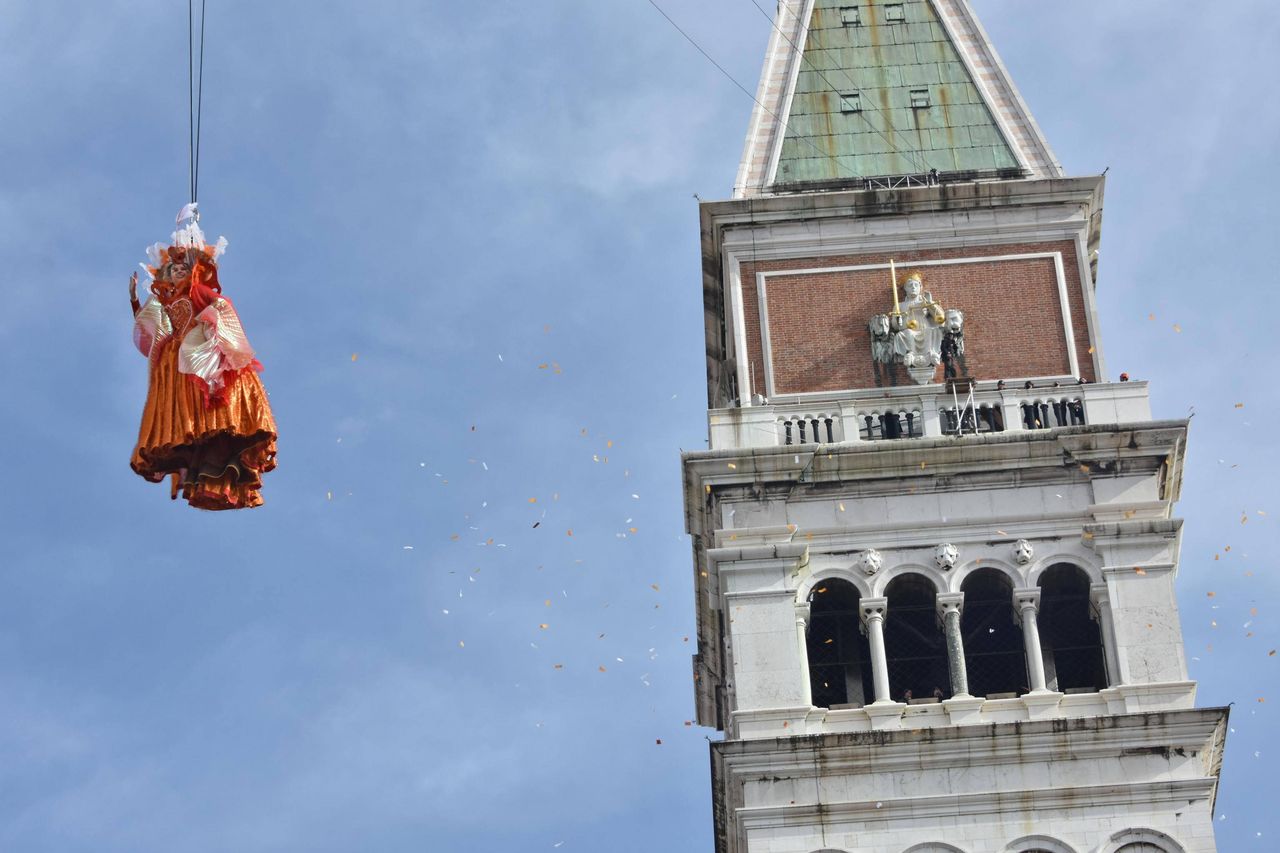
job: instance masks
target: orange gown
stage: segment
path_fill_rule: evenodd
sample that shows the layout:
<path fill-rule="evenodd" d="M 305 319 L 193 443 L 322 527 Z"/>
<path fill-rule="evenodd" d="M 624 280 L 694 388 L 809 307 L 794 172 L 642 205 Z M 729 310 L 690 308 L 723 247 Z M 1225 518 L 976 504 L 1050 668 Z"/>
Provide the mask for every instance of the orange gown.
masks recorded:
<path fill-rule="evenodd" d="M 149 359 L 149 387 L 131 467 L 145 479 L 156 483 L 176 473 L 184 499 L 193 507 L 212 511 L 260 507 L 262 476 L 275 467 L 277 431 L 266 392 L 258 376 L 261 365 L 254 359 L 231 303 L 217 291 L 196 283 L 164 299 L 153 294 L 135 316 L 135 343 Z M 191 278 L 200 281 L 199 265 Z"/>

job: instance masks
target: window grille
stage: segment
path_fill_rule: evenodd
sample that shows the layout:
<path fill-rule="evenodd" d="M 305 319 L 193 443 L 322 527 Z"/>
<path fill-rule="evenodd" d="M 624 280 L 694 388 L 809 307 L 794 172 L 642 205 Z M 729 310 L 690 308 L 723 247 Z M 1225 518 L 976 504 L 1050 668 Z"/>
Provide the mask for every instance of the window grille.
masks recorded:
<path fill-rule="evenodd" d="M 807 642 L 812 701 L 816 707 L 862 706 L 874 700 L 868 640 L 861 630 L 858 591 L 851 585 L 841 580 L 831 580 L 819 584 L 812 595 Z"/>
<path fill-rule="evenodd" d="M 887 588 L 887 611 L 884 625 L 885 643 L 891 699 L 904 702 L 931 698 L 946 699 L 951 695 L 944 635 L 936 614 L 936 590 L 927 578 L 914 574 L 906 574 L 894 579 Z"/>
<path fill-rule="evenodd" d="M 1104 689 L 1107 685 L 1103 648 L 1099 626 L 1092 618 L 1088 576 L 1076 566 L 1061 563 L 1047 570 L 1040 581 L 1041 595 L 1038 622 L 1048 688 L 1062 692 L 1094 692 Z"/>
<path fill-rule="evenodd" d="M 842 113 L 856 113 L 862 111 L 861 94 L 856 93 L 844 93 L 840 95 L 840 108 Z"/>
<path fill-rule="evenodd" d="M 996 569 L 979 569 L 965 579 L 962 589 L 964 596 L 961 626 L 969 690 L 972 695 L 983 697 L 1012 694 L 1018 695 L 1028 692 L 1029 686 L 1022 629 L 1014 618 L 1012 594 L 1014 589 L 1006 575 Z"/>

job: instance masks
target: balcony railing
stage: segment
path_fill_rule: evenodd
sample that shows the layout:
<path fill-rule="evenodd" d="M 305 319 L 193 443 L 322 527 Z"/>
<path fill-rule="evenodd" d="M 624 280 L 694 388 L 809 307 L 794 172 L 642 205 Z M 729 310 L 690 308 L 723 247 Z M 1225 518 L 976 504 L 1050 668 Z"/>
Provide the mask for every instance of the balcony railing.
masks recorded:
<path fill-rule="evenodd" d="M 710 447 L 714 449 L 890 441 L 920 438 L 1040 430 L 1095 424 L 1139 422 L 1151 419 L 1146 382 L 1058 385 L 1046 382 L 1037 387 L 999 388 L 995 382 L 981 382 L 962 390 L 938 385 L 861 391 L 818 400 L 790 398 L 741 408 L 719 409 L 709 411 Z"/>

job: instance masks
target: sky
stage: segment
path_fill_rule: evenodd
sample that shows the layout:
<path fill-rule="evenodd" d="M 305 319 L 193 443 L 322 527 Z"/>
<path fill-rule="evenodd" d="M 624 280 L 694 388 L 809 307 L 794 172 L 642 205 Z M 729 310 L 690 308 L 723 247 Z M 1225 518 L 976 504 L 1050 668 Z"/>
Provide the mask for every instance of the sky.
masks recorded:
<path fill-rule="evenodd" d="M 693 570 L 681 505 L 679 452 L 706 447 L 697 201 L 730 195 L 752 103 L 644 0 L 505 2 L 225 0 L 208 4 L 200 191 L 204 228 L 231 241 L 220 276 L 260 357 L 280 431 L 279 469 L 267 477 L 262 510 L 199 514 L 128 469 L 146 386 L 146 363 L 131 346 L 126 280 L 187 199 L 186 8 L 175 0 L 0 0 L 0 266 L 4 271 L 0 550 L 0 849 L 30 852 L 204 851 L 712 851 L 708 730 L 692 725 Z M 1222 850 L 1273 850 L 1273 768 L 1279 756 L 1280 647 L 1274 377 L 1276 152 L 1280 125 L 1269 87 L 1280 71 L 1280 4 L 1246 0 L 1187 6 L 1151 0 L 973 0 L 979 15 L 1068 173 L 1108 175 L 1098 295 L 1107 370 L 1150 380 L 1156 417 L 1193 417 L 1179 515 L 1187 519 L 1178 589 L 1190 664 L 1204 707 L 1234 703 L 1217 813 Z M 771 26 L 750 0 L 658 0 L 736 81 L 754 92 Z"/>

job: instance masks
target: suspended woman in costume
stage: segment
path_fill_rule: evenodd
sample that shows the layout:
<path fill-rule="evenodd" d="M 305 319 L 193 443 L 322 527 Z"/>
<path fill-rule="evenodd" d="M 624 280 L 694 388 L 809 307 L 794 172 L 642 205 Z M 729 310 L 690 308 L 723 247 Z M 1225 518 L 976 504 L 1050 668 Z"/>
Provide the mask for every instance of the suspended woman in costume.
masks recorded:
<path fill-rule="evenodd" d="M 171 477 L 171 498 L 181 493 L 192 507 L 209 510 L 243 509 L 261 505 L 262 475 L 275 467 L 276 429 L 266 393 L 258 375 L 262 368 L 250 347 L 232 303 L 221 294 L 216 261 L 227 244 L 221 237 L 216 246 L 207 245 L 196 221 L 194 205 L 188 205 L 178 217 L 187 224 L 174 233 L 170 247 L 157 243 L 147 251 L 152 264 L 143 266 L 153 277 L 149 299 L 140 305 L 136 293 L 137 273 L 130 280 L 130 297 L 134 315 L 134 343 L 149 362 L 149 387 L 131 467 L 151 483 Z"/>

